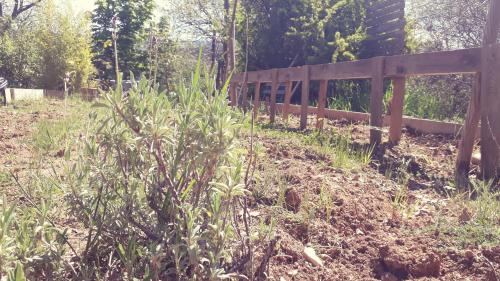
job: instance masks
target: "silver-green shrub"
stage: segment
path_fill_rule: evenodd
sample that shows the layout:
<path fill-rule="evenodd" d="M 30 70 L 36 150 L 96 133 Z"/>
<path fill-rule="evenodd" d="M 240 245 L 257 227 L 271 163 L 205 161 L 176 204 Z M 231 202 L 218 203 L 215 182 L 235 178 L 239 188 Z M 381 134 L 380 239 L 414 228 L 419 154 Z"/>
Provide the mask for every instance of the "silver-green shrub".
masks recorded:
<path fill-rule="evenodd" d="M 96 117 L 97 131 L 87 136 L 84 151 L 73 168 L 70 183 L 72 210 L 87 228 L 80 272 L 85 279 L 118 272 L 126 279 L 140 278 L 158 280 L 214 280 L 226 273 L 224 269 L 229 261 L 229 243 L 233 237 L 234 207 L 246 192 L 242 183 L 243 155 L 238 142 L 242 115 L 230 108 L 227 102 L 227 86 L 219 92 L 215 90 L 214 83 L 209 75 L 201 75 L 199 64 L 188 86 L 179 85 L 177 93 L 161 93 L 143 77 L 129 93 L 123 93 L 120 88 L 104 95 L 103 101 L 95 106 L 105 109 L 103 116 Z"/>

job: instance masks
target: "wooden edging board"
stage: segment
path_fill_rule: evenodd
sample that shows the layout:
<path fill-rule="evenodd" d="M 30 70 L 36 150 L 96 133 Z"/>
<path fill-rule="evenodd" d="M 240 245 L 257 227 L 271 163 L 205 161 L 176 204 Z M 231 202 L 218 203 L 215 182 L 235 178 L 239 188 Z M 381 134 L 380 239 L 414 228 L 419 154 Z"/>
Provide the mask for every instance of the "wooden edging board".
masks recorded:
<path fill-rule="evenodd" d="M 460 135 L 462 128 L 462 124 L 450 122 L 437 121 L 403 116 L 403 127 L 409 127 L 420 133 L 429 134 L 437 134 L 452 135 L 456 136 Z M 326 119 L 335 120 L 345 119 L 354 122 L 369 122 L 370 118 L 370 114 L 357 112 L 345 111 L 330 109 L 325 109 L 324 111 Z M 301 110 L 300 105 L 290 105 L 288 113 L 295 115 L 300 116 Z M 383 126 L 387 128 L 390 124 L 390 116 L 384 115 Z M 317 114 L 319 108 L 315 107 L 308 107 L 308 114 Z M 277 111 L 281 113 L 283 110 L 285 104 L 277 103 Z"/>

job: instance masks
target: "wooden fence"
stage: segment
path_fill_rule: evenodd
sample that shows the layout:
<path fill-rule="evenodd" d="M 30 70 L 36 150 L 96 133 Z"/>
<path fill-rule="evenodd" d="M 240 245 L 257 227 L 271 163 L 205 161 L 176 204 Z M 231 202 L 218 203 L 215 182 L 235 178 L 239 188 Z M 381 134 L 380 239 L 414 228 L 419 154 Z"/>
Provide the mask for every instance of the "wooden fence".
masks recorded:
<path fill-rule="evenodd" d="M 481 83 L 485 83 L 484 78 L 488 76 L 488 80 L 500 80 L 500 44 L 491 44 L 486 47 L 442 52 L 382 57 L 376 57 L 370 59 L 332 64 L 308 65 L 297 67 L 248 72 L 235 74 L 231 80 L 230 97 L 232 106 L 237 106 L 237 88 L 241 89 L 242 99 L 248 99 L 247 94 L 248 84 L 255 84 L 254 107 L 254 114 L 256 114 L 260 104 L 260 89 L 262 83 L 271 83 L 270 110 L 270 120 L 274 123 L 278 106 L 276 101 L 279 84 L 284 83 L 286 87 L 283 108 L 284 117 L 287 118 L 290 109 L 293 81 L 302 82 L 302 87 L 300 111 L 300 128 L 304 130 L 307 126 L 307 117 L 309 113 L 309 86 L 311 80 L 320 80 L 318 106 L 315 111 L 317 116 L 316 126 L 321 130 L 325 116 L 326 99 L 328 80 L 365 79 L 371 79 L 370 107 L 369 122 L 371 127 L 370 134 L 370 142 L 375 145 L 381 143 L 384 121 L 383 111 L 384 79 L 392 79 L 393 87 L 393 99 L 391 103 L 389 122 L 389 142 L 398 143 L 401 137 L 403 122 L 403 109 L 405 89 L 405 78 L 411 76 L 459 74 L 472 74 L 476 77 L 474 86 L 475 92 L 479 91 Z M 466 124 L 463 139 L 470 139 L 474 140 L 477 128 Z M 500 98 L 498 90 L 488 91 L 494 93 L 487 98 L 495 105 Z M 488 133 L 499 136 L 500 131 L 495 120 L 494 126 L 488 126 L 492 131 Z M 500 107 L 496 107 L 497 113 L 489 115 L 489 123 L 495 118 L 500 119 Z M 473 142 L 464 144 L 468 147 L 460 147 L 468 154 L 468 149 L 472 155 Z M 461 151 L 459 161 L 470 161 L 470 155 L 464 157 Z M 469 110 L 469 115 L 478 114 Z M 417 119 L 416 123 L 423 123 Z M 484 71 L 488 72 L 481 76 Z M 481 103 L 485 102 L 482 97 Z"/>

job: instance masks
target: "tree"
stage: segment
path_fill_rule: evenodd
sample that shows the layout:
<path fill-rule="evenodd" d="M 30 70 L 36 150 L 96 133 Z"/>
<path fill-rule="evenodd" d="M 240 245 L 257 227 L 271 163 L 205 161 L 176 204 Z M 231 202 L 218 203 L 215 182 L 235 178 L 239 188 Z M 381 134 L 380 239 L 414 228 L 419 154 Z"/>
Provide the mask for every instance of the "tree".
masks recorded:
<path fill-rule="evenodd" d="M 409 15 L 417 24 L 417 30 L 422 36 L 421 40 L 425 42 L 425 47 L 430 50 L 443 50 L 478 47 L 481 46 L 483 30 L 486 22 L 486 17 L 489 1 L 481 0 L 421 0 L 409 2 Z"/>
<path fill-rule="evenodd" d="M 71 84 L 74 89 L 78 89 L 86 82 L 93 71 L 91 60 L 90 23 L 88 18 L 84 15 L 76 15 L 67 7 L 63 9 L 58 9 L 52 0 L 46 0 L 38 9 L 34 9 L 30 19 L 22 24 L 18 22 L 0 37 L 0 73 L 9 80 L 10 85 L 18 87 L 38 87 L 48 89 L 62 88 L 63 79 L 67 73 L 71 73 Z"/>
<path fill-rule="evenodd" d="M 68 8 L 64 11 L 59 11 L 55 6 L 53 0 L 47 0 L 39 17 L 39 25 L 37 29 L 37 43 L 39 44 L 41 56 L 41 64 L 40 66 L 41 74 L 38 85 L 46 89 L 51 89 L 62 88 L 62 82 L 67 73 L 70 73 L 72 78 L 72 86 L 76 89 L 81 88 L 88 80 L 93 71 L 91 60 L 91 43 L 90 24 L 89 20 L 85 15 L 75 16 L 72 11 Z"/>
<path fill-rule="evenodd" d="M 176 68 L 177 58 L 178 60 L 177 44 L 171 39 L 170 28 L 170 24 L 167 17 L 161 17 L 157 26 L 158 27 L 152 27 L 150 42 L 150 51 L 151 55 L 150 66 L 150 76 L 154 76 L 153 79 L 159 83 L 160 87 L 171 91 L 171 85 L 174 78 L 175 72 L 180 70 Z"/>
<path fill-rule="evenodd" d="M 489 1 L 481 0 L 422 0 L 408 2 L 408 18 L 413 23 L 415 36 L 419 42 L 417 52 L 439 51 L 456 49 L 477 47 L 481 46 L 483 30 L 486 22 L 486 16 Z M 469 75 L 446 75 L 448 76 L 433 77 L 411 78 L 407 80 L 407 90 L 405 110 L 407 114 L 419 117 L 446 120 L 459 120 L 464 118 L 472 89 L 473 77 Z"/>
<path fill-rule="evenodd" d="M 241 53 L 248 52 L 249 56 L 248 66 L 250 70 L 274 68 L 279 67 L 288 67 L 293 64 L 297 65 L 323 63 L 328 63 L 333 61 L 352 60 L 360 55 L 362 42 L 364 38 L 364 10 L 363 1 L 357 0 L 331 0 L 327 1 L 315 0 L 287 0 L 283 1 L 273 0 L 268 1 L 258 0 L 244 3 L 245 14 L 244 21 L 248 20 L 249 29 L 247 35 L 246 24 L 240 24 L 238 38 L 243 49 Z M 250 45 L 246 46 L 247 36 Z"/>
<path fill-rule="evenodd" d="M 0 36 L 4 34 L 11 26 L 13 21 L 20 17 L 24 13 L 28 11 L 43 1 L 44 0 L 34 0 L 25 4 L 23 0 L 13 0 L 6 3 L 6 0 L 0 0 Z M 9 12 L 7 13 L 7 9 Z"/>
<path fill-rule="evenodd" d="M 94 64 L 98 71 L 101 78 L 108 79 L 115 77 L 114 70 L 114 57 L 111 39 L 112 29 L 112 19 L 116 16 L 118 20 L 117 29 L 117 44 L 119 60 L 119 70 L 124 73 L 126 78 L 131 71 L 136 75 L 147 70 L 148 66 L 148 53 L 145 45 L 147 41 L 147 34 L 145 26 L 152 18 L 154 5 L 152 0 L 98 0 L 96 4 L 97 6 L 92 15 L 93 49 L 94 55 Z"/>
<path fill-rule="evenodd" d="M 40 48 L 34 43 L 37 39 L 37 34 L 32 31 L 32 26 L 26 26 L 14 26 L 0 36 L 0 74 L 7 79 L 11 87 L 36 87 L 40 73 Z M 21 48 L 18 46 L 24 46 Z"/>

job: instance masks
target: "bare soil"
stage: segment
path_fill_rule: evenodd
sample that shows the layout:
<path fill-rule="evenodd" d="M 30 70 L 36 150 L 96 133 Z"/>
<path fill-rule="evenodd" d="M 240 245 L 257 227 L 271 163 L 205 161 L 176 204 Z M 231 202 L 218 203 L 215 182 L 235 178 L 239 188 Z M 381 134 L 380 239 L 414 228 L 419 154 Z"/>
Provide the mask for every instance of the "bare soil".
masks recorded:
<path fill-rule="evenodd" d="M 0 107 L 0 174 L 7 175 L 13 174 L 21 177 L 32 169 L 35 164 L 35 149 L 30 143 L 31 137 L 36 129 L 36 125 L 43 120 L 60 120 L 64 115 L 60 109 L 63 105 L 63 101 L 49 100 L 47 105 L 39 108 L 29 103 L 19 103 L 4 107 Z M 16 200 L 18 195 L 13 180 L 10 180 L 0 183 L 0 191 L 11 200 Z"/>
<path fill-rule="evenodd" d="M 297 196 L 285 196 L 285 201 L 292 197 L 294 206 L 298 197 L 301 205 L 291 208 L 286 201 L 283 207 L 276 206 L 280 186 L 269 186 L 269 198 L 259 199 L 253 204 L 251 213 L 255 214 L 253 225 L 272 225 L 275 220 L 275 233 L 280 239 L 271 259 L 268 272 L 269 280 L 456 280 L 499 280 L 500 245 L 486 246 L 469 245 L 465 248 L 454 245 L 453 233 L 440 232 L 439 221 L 458 222 L 462 213 L 468 211 L 445 195 L 453 178 L 453 170 L 458 141 L 452 137 L 424 135 L 417 135 L 406 130 L 400 145 L 393 147 L 385 146 L 384 153 L 377 153 L 369 166 L 351 169 L 332 168 L 330 164 L 333 160 L 323 154 L 319 154 L 289 138 L 267 137 L 258 133 L 255 139 L 265 147 L 265 155 L 259 158 L 257 166 L 261 177 L 266 174 L 266 167 L 275 167 L 276 177 L 282 175 L 286 183 L 287 192 L 294 192 Z M 398 184 L 390 175 L 392 169 L 404 161 L 411 178 L 408 182 L 408 208 L 405 215 L 394 204 Z M 325 129 L 327 134 L 350 133 L 354 142 L 368 142 L 369 128 L 362 124 L 352 124 L 343 121 L 329 122 Z M 303 250 L 305 246 L 312 247 L 324 263 L 324 267 L 315 267 L 304 258 Z M 276 130 L 292 130 L 298 127 L 298 120 L 293 118 L 287 126 L 278 122 Z M 331 204 L 321 204 L 326 189 L 331 196 Z M 267 244 L 256 243 L 261 256 L 266 252 Z M 267 123 L 269 119 L 262 117 L 258 122 Z M 310 127 L 314 126 L 314 119 L 310 118 Z"/>

